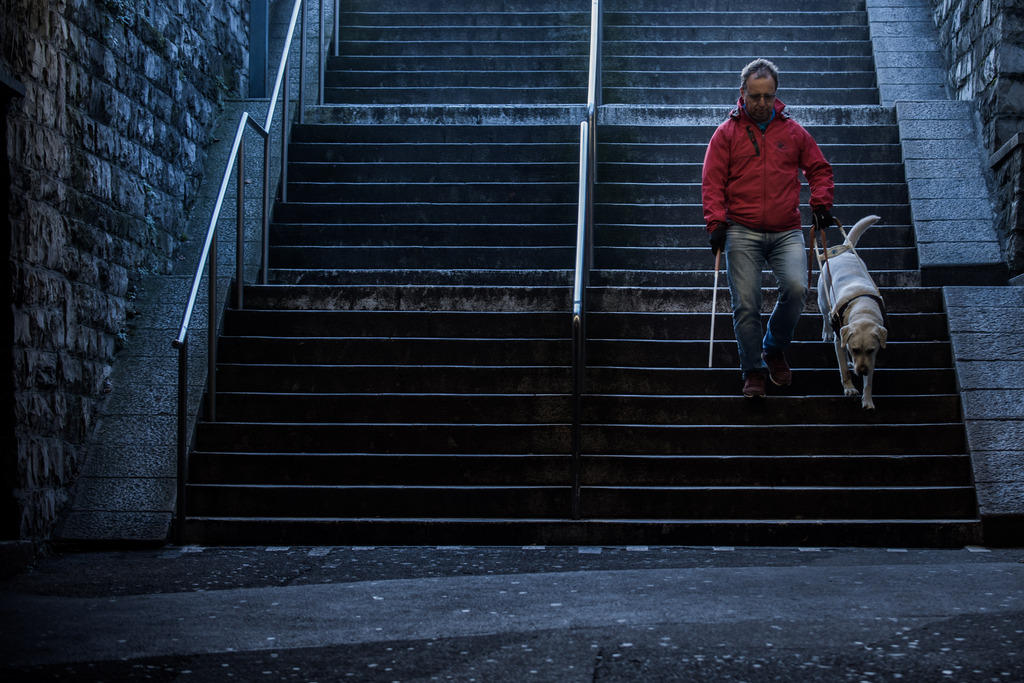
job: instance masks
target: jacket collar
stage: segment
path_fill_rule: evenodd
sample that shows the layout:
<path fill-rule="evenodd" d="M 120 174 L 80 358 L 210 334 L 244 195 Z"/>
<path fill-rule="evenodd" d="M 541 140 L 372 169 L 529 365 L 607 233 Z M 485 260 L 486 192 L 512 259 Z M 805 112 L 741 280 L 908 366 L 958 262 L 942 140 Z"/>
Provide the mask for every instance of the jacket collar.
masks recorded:
<path fill-rule="evenodd" d="M 748 115 L 742 105 L 742 97 L 739 97 L 735 108 L 730 113 L 730 118 L 738 120 L 743 119 L 756 124 Z M 777 97 L 774 104 L 775 118 L 780 119 L 789 118 L 788 114 L 784 112 L 786 105 Z"/>

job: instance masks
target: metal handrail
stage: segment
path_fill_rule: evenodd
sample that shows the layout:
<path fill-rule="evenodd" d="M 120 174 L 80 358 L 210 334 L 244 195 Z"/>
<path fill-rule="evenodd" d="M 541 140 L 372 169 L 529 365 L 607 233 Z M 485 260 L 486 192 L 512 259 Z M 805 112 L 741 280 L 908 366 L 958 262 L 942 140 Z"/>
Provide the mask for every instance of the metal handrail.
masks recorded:
<path fill-rule="evenodd" d="M 281 131 L 282 156 L 281 171 L 281 199 L 287 202 L 287 167 L 288 117 L 290 100 L 289 67 L 291 48 L 300 13 L 302 26 L 300 44 L 299 90 L 297 106 L 299 123 L 303 122 L 303 108 L 306 24 L 305 15 L 306 3 L 302 0 L 294 0 L 293 6 L 265 122 L 261 125 L 248 111 L 241 115 L 209 224 L 177 336 L 171 343 L 178 353 L 177 458 L 177 497 L 175 507 L 175 533 L 180 539 L 184 529 L 186 485 L 188 466 L 188 352 L 189 328 L 196 304 L 204 269 L 208 271 L 208 289 L 207 342 L 208 378 L 206 419 L 216 420 L 216 353 L 218 288 L 217 283 L 217 226 L 233 170 L 237 178 L 236 214 L 235 305 L 240 310 L 244 305 L 244 220 L 245 154 L 244 133 L 249 127 L 259 134 L 263 142 L 263 190 L 260 281 L 266 283 L 268 278 L 270 195 L 270 133 L 276 111 L 278 96 L 282 98 Z M 321 21 L 320 46 L 324 42 Z M 323 13 L 323 0 L 321 0 L 321 18 Z M 337 17 L 337 0 L 334 11 Z"/>
<path fill-rule="evenodd" d="M 588 72 L 588 96 L 586 118 L 580 125 L 580 149 L 576 257 L 574 267 L 572 306 L 573 423 L 572 437 L 572 518 L 581 518 L 580 481 L 582 439 L 582 396 L 584 391 L 586 324 L 586 294 L 593 257 L 593 202 L 596 167 L 597 114 L 601 99 L 601 59 L 603 12 L 603 0 L 592 0 L 590 46 Z"/>

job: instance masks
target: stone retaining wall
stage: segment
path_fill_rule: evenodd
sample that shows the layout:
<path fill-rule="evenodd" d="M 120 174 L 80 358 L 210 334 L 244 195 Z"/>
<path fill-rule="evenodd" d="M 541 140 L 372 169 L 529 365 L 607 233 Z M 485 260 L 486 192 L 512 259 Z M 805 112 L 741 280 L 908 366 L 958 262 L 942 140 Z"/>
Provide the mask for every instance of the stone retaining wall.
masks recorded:
<path fill-rule="evenodd" d="M 950 69 L 949 84 L 955 99 L 977 101 L 981 115 L 984 140 L 992 161 L 997 190 L 997 209 L 1004 252 L 1012 274 L 1024 272 L 1024 210 L 1021 206 L 1023 195 L 1020 178 L 1024 169 L 1024 148 L 1019 143 L 1024 127 L 1024 5 L 1018 0 L 931 0 L 934 19 L 939 31 L 939 41 Z"/>
<path fill-rule="evenodd" d="M 11 165 L 10 221 L 12 230 L 10 300 L 13 311 L 13 378 L 16 452 L 2 455 L 16 460 L 16 534 L 25 539 L 48 535 L 82 461 L 83 445 L 91 431 L 97 403 L 109 389 L 110 365 L 131 321 L 137 281 L 149 273 L 169 272 L 184 234 L 184 218 L 198 191 L 209 134 L 224 98 L 246 91 L 248 1 L 234 0 L 9 0 L 0 14 L 0 64 L 25 86 L 26 94 L 10 108 L 6 143 Z"/>

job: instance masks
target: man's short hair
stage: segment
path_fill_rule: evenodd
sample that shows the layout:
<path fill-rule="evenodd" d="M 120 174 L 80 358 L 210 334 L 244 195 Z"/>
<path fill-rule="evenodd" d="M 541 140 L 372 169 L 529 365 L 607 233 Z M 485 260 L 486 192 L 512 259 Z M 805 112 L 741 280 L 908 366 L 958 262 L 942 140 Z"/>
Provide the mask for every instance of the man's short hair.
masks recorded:
<path fill-rule="evenodd" d="M 745 90 L 748 79 L 752 76 L 756 78 L 762 78 L 770 76 L 773 80 L 777 90 L 779 82 L 778 75 L 778 70 L 774 63 L 764 58 L 758 58 L 746 65 L 741 72 L 741 89 Z"/>

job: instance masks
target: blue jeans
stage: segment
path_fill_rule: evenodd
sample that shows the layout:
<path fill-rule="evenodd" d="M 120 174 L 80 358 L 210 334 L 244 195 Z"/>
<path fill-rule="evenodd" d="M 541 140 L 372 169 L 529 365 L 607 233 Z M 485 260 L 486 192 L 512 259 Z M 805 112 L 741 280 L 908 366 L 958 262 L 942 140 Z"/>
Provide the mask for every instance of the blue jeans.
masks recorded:
<path fill-rule="evenodd" d="M 783 351 L 792 340 L 796 325 L 803 308 L 807 291 L 806 255 L 803 231 L 799 229 L 776 232 L 760 232 L 735 224 L 729 224 L 726 245 L 727 271 L 731 297 L 735 337 L 738 345 L 740 365 L 744 376 L 753 371 L 764 371 L 766 367 L 761 357 L 762 350 L 772 352 Z M 761 320 L 762 292 L 762 271 L 766 263 L 771 267 L 779 287 L 778 301 L 769 319 L 767 332 L 763 332 Z"/>

